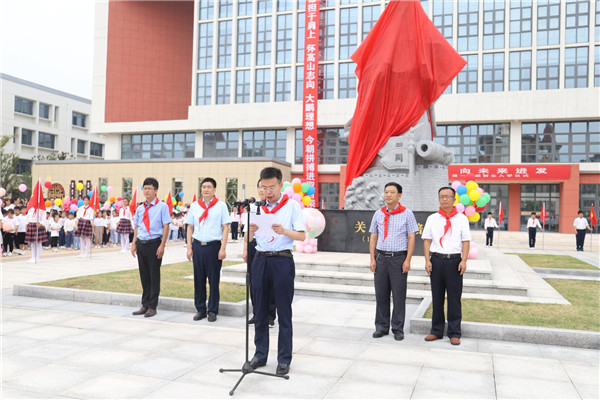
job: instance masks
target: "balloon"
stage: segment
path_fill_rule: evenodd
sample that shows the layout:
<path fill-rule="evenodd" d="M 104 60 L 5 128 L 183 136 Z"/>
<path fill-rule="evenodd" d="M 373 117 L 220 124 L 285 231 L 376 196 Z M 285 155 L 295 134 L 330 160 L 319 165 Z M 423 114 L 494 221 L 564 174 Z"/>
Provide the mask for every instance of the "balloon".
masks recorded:
<path fill-rule="evenodd" d="M 455 180 L 456 181 L 453 181 L 451 186 L 455 191 L 461 184 L 461 182 L 457 180 Z"/>
<path fill-rule="evenodd" d="M 482 196 L 477 200 L 476 201 L 476 205 L 479 207 L 485 207 L 485 206 L 487 203 L 485 199 L 486 198 Z"/>
<path fill-rule="evenodd" d="M 60 199 L 55 199 L 54 203 L 55 203 L 56 206 L 61 206 L 62 204 L 62 200 Z"/>
<path fill-rule="evenodd" d="M 122 200 L 122 197 L 116 197 L 118 198 L 115 200 L 120 201 Z"/>
<path fill-rule="evenodd" d="M 474 213 L 474 214 L 468 217 L 468 220 L 471 222 L 475 222 L 479 221 L 480 217 L 480 214 L 477 212 Z"/>
<path fill-rule="evenodd" d="M 313 239 L 308 239 L 308 242 L 311 246 L 316 247 L 317 245 L 317 239 L 311 238 Z"/>
<path fill-rule="evenodd" d="M 183 198 L 184 196 L 184 192 L 180 192 L 179 195 L 179 197 Z"/>
<path fill-rule="evenodd" d="M 470 195 L 464 194 L 463 193 L 460 197 L 460 201 L 463 205 L 467 206 L 471 204 L 472 202 L 469 196 Z"/>
<path fill-rule="evenodd" d="M 314 251 L 313 247 L 310 245 L 305 245 L 304 248 L 304 252 L 307 253 L 313 253 Z"/>
<path fill-rule="evenodd" d="M 485 193 L 485 191 L 480 187 L 476 188 L 476 190 L 481 194 Z"/>
<path fill-rule="evenodd" d="M 472 190 L 469 194 L 470 199 L 474 202 L 476 202 L 481 196 L 481 194 L 476 190 Z"/>
<path fill-rule="evenodd" d="M 165 203 L 167 201 L 169 196 L 167 195 L 169 194 L 165 195 Z"/>
<path fill-rule="evenodd" d="M 469 217 L 474 215 L 476 212 L 474 207 L 472 206 L 467 206 L 464 211 L 465 215 Z"/>
<path fill-rule="evenodd" d="M 475 175 L 471 173 L 470 173 L 465 176 L 465 180 L 466 182 L 470 181 L 474 181 L 475 179 Z"/>
<path fill-rule="evenodd" d="M 480 213 L 485 210 L 486 206 L 482 206 L 484 207 L 475 207 L 476 212 L 479 212 Z"/>
<path fill-rule="evenodd" d="M 45 202 L 45 206 L 47 207 L 51 207 L 52 204 L 51 204 L 50 200 L 46 200 Z"/>
<path fill-rule="evenodd" d="M 183 204 L 181 201 L 177 203 L 178 206 L 182 206 Z"/>
<path fill-rule="evenodd" d="M 44 184 L 44 187 L 48 189 L 51 188 L 52 184 L 50 181 L 46 181 Z"/>
<path fill-rule="evenodd" d="M 301 203 L 301 201 L 302 197 L 300 193 L 295 193 L 292 195 L 292 199 L 297 201 L 297 202 Z"/>
<path fill-rule="evenodd" d="M 93 195 L 93 190 L 90 190 L 87 194 L 89 198 L 90 196 L 90 199 Z"/>
<path fill-rule="evenodd" d="M 111 203 L 114 203 L 116 200 L 115 196 L 111 196 L 109 200 L 110 200 Z"/>
<path fill-rule="evenodd" d="M 104 203 L 103 208 L 104 210 L 108 210 L 110 208 L 110 204 L 108 203 Z"/>
<path fill-rule="evenodd" d="M 74 211 L 77 210 L 77 206 L 75 204 L 71 204 L 70 206 L 70 210 Z"/>
<path fill-rule="evenodd" d="M 301 191 L 304 193 L 306 193 L 308 190 L 310 186 L 308 183 L 305 182 L 301 184 Z"/>
<path fill-rule="evenodd" d="M 27 186 L 24 184 L 20 184 L 18 188 L 20 192 L 25 192 L 27 190 Z"/>
<path fill-rule="evenodd" d="M 123 205 L 123 201 L 121 200 L 117 202 L 116 204 L 120 209 Z"/>
<path fill-rule="evenodd" d="M 465 209 L 465 207 L 462 203 L 458 203 L 455 205 L 456 211 L 460 213 L 464 213 Z"/>
<path fill-rule="evenodd" d="M 292 197 L 292 196 L 294 193 L 294 191 L 292 187 L 290 186 L 288 186 L 284 191 L 285 194 L 289 196 L 287 197 Z"/>
<path fill-rule="evenodd" d="M 108 193 L 112 192 L 113 189 L 112 186 L 107 186 L 106 192 L 107 191 Z"/>
<path fill-rule="evenodd" d="M 293 184 L 293 189 L 295 193 L 301 193 L 302 189 L 302 185 L 299 183 L 297 182 Z"/>
<path fill-rule="evenodd" d="M 5 188 L 0 187 L 0 197 L 1 197 L 5 196 L 6 192 Z"/>
<path fill-rule="evenodd" d="M 479 187 L 477 183 L 475 181 L 471 180 L 467 181 L 469 182 L 466 182 L 467 193 L 469 193 L 473 190 L 474 190 Z"/>
<path fill-rule="evenodd" d="M 467 188 L 466 186 L 461 184 L 456 189 L 456 193 L 460 195 L 466 194 L 467 192 Z"/>
<path fill-rule="evenodd" d="M 304 252 L 304 244 L 301 242 L 297 242 L 295 247 L 295 251 L 300 252 L 300 253 Z"/>
<path fill-rule="evenodd" d="M 77 183 L 76 186 L 77 190 L 81 191 L 83 189 L 84 185 L 80 182 L 81 183 Z"/>
<path fill-rule="evenodd" d="M 177 205 L 175 208 L 178 210 L 180 210 L 180 206 L 181 204 Z"/>
<path fill-rule="evenodd" d="M 490 197 L 489 193 L 484 193 L 481 197 L 485 198 L 486 199 L 486 203 L 490 201 L 491 199 L 491 195 Z"/>
<path fill-rule="evenodd" d="M 102 192 L 106 192 L 107 191 L 107 187 L 106 185 L 102 185 L 100 188 L 100 189 Z"/>
<path fill-rule="evenodd" d="M 324 230 L 326 225 L 326 221 L 324 216 L 319 210 L 312 208 L 306 208 L 302 210 L 302 214 L 305 224 L 306 231 L 309 238 L 314 238 L 320 235 Z"/>
<path fill-rule="evenodd" d="M 468 259 L 477 259 L 479 254 L 479 252 L 477 248 L 473 246 L 473 242 L 471 242 L 471 245 L 469 250 Z"/>
<path fill-rule="evenodd" d="M 312 201 L 312 198 L 309 196 L 304 196 L 301 201 L 302 201 L 302 205 L 303 204 L 306 206 L 310 205 Z"/>
<path fill-rule="evenodd" d="M 294 178 L 294 180 L 293 178 L 291 182 L 292 184 L 292 185 L 296 183 L 301 183 L 301 182 L 300 178 Z"/>
<path fill-rule="evenodd" d="M 315 193 L 316 190 L 314 186 L 309 186 L 308 190 L 306 191 L 306 195 L 311 196 Z"/>

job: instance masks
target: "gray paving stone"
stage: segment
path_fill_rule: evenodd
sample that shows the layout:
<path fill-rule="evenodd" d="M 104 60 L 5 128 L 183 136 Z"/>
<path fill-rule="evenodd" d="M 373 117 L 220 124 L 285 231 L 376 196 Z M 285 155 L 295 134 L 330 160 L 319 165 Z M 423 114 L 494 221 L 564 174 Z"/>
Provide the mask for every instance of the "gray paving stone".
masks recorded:
<path fill-rule="evenodd" d="M 196 363 L 196 365 L 201 365 L 204 363 L 211 361 L 228 353 L 237 348 L 232 346 L 225 346 L 206 343 L 201 343 L 185 341 L 174 341 L 174 346 L 169 349 L 169 354 L 188 359 L 193 359 Z M 238 359 L 242 361 L 242 358 Z"/>
<path fill-rule="evenodd" d="M 25 348 L 38 344 L 38 341 L 21 337 L 11 336 L 2 336 L 2 355 L 13 353 Z"/>
<path fill-rule="evenodd" d="M 120 342 L 128 339 L 129 337 L 124 334 L 107 331 L 97 330 L 85 330 L 77 335 L 73 335 L 65 339 L 65 342 L 91 346 L 109 346 Z"/>
<path fill-rule="evenodd" d="M 411 398 L 412 390 L 412 386 L 404 386 L 393 383 L 382 383 L 374 384 L 368 380 L 358 379 L 351 379 L 344 377 L 335 384 L 324 398 L 331 399 L 407 399 Z"/>
<path fill-rule="evenodd" d="M 67 337 L 79 334 L 81 331 L 76 328 L 48 325 L 42 325 L 32 328 L 13 332 L 13 336 L 21 337 L 36 340 L 55 340 L 67 338 Z"/>
<path fill-rule="evenodd" d="M 596 387 L 596 388 L 600 387 L 600 368 L 598 364 L 583 364 L 565 361 L 561 361 L 561 363 L 565 369 L 569 377 L 574 384 L 579 385 L 591 385 Z"/>
<path fill-rule="evenodd" d="M 546 399 L 578 399 L 581 398 L 571 382 L 559 381 L 535 378 L 528 376 L 519 376 L 502 374 L 496 376 L 496 390 L 498 399 L 513 398 L 521 399 L 525 398 Z M 542 373 L 539 377 L 545 376 Z"/>
<path fill-rule="evenodd" d="M 83 382 L 61 393 L 62 395 L 80 398 L 95 399 L 113 399 L 136 398 L 142 398 L 153 392 L 168 383 L 170 381 L 159 379 L 112 372 L 108 372 Z"/>
<path fill-rule="evenodd" d="M 372 330 L 368 330 L 363 328 L 355 328 L 340 326 L 319 326 L 310 332 L 310 336 L 314 336 L 324 338 L 338 339 L 349 340 L 359 340 L 368 332 L 372 333 Z"/>
<path fill-rule="evenodd" d="M 465 352 L 460 352 L 458 353 L 455 351 L 434 349 L 430 351 L 424 361 L 423 365 L 424 367 L 441 368 L 451 365 L 453 371 L 464 371 L 487 374 L 493 373 L 493 368 L 492 355 L 483 353 Z"/>
<path fill-rule="evenodd" d="M 430 351 L 429 349 L 423 348 L 404 347 L 402 346 L 392 347 L 381 344 L 371 344 L 360 356 L 360 360 L 367 360 L 379 362 L 396 363 L 407 365 L 411 365 L 422 366 L 427 358 Z"/>
<path fill-rule="evenodd" d="M 344 380 L 348 382 L 353 380 L 369 382 L 369 386 L 374 386 L 381 384 L 394 383 L 402 386 L 413 387 L 416 383 L 422 367 L 420 366 L 385 363 L 356 360 L 344 375 Z"/>
<path fill-rule="evenodd" d="M 423 367 L 417 381 L 414 390 L 413 397 L 418 398 L 430 397 L 431 391 L 443 394 L 443 397 L 495 398 L 494 379 L 493 373 L 469 372 L 454 369 L 461 362 L 453 362 L 440 365 L 437 368 Z"/>
<path fill-rule="evenodd" d="M 91 371 L 70 366 L 55 364 L 50 364 L 31 371 L 27 371 L 21 374 L 17 378 L 6 381 L 6 384 L 26 390 L 43 393 L 57 394 L 93 377 L 95 373 Z"/>
<path fill-rule="evenodd" d="M 331 357 L 322 357 L 313 355 L 299 354 L 294 354 L 292 360 L 293 369 L 295 373 L 299 373 L 310 374 L 318 376 L 326 376 L 337 377 L 339 378 L 346 374 L 348 370 L 353 363 L 353 360 Z"/>
<path fill-rule="evenodd" d="M 48 362 L 40 360 L 35 360 L 28 358 L 19 356 L 2 354 L 1 365 L 2 363 L 2 380 L 4 381 L 17 378 L 19 376 L 23 373 L 29 371 L 33 371 L 44 366 L 48 364 Z"/>
<path fill-rule="evenodd" d="M 148 395 L 146 398 L 155 399 L 206 399 L 229 398 L 227 388 L 210 385 L 204 385 L 189 383 L 174 381 L 165 385 Z"/>
<path fill-rule="evenodd" d="M 1 334 L 6 335 L 19 331 L 28 329 L 40 326 L 41 325 L 31 322 L 25 322 L 10 320 L 4 320 L 1 325 Z"/>
<path fill-rule="evenodd" d="M 495 395 L 491 395 L 489 394 L 485 395 L 475 392 L 469 392 L 454 390 L 440 389 L 436 389 L 424 387 L 419 387 L 414 389 L 411 398 L 414 399 L 496 399 Z"/>
<path fill-rule="evenodd" d="M 88 347 L 63 343 L 52 342 L 48 343 L 40 342 L 38 345 L 29 347 L 26 349 L 15 353 L 16 355 L 33 359 L 38 359 L 51 362 L 57 361 L 65 358 L 69 356 L 83 352 L 89 349 Z"/>
<path fill-rule="evenodd" d="M 5 399 L 68 399 L 68 397 L 44 393 L 29 391 L 10 387 L 5 384 L 2 388 L 2 397 Z"/>
<path fill-rule="evenodd" d="M 347 341 L 323 339 L 315 339 L 301 348 L 298 352 L 302 354 L 308 354 L 341 358 L 355 358 L 369 347 L 367 344 L 363 344 Z"/>
<path fill-rule="evenodd" d="M 169 380 L 174 380 L 197 367 L 197 364 L 191 361 L 179 358 L 163 356 L 155 354 L 149 357 L 145 357 L 127 364 L 120 371 L 125 373 Z"/>
<path fill-rule="evenodd" d="M 542 353 L 543 357 L 571 361 L 587 363 L 593 363 L 597 364 L 600 363 L 600 359 L 598 350 L 588 349 L 579 349 L 568 347 L 545 345 L 539 345 L 540 350 Z"/>
<path fill-rule="evenodd" d="M 596 384 L 576 384 L 576 386 L 577 391 L 583 400 L 584 399 L 596 400 L 600 398 L 600 390 L 598 385 Z"/>
<path fill-rule="evenodd" d="M 336 377 L 316 376 L 312 374 L 305 374 L 294 371 L 292 365 L 290 372 L 290 379 L 286 380 L 281 378 L 264 376 L 253 374 L 246 377 L 236 393 L 236 397 L 238 397 L 238 392 L 241 398 L 245 396 L 252 398 L 262 397 L 275 398 L 287 398 L 308 399 L 323 398 L 338 380 Z M 272 373 L 273 370 L 266 369 Z"/>
<path fill-rule="evenodd" d="M 494 368 L 494 372 L 496 376 L 508 375 L 512 376 L 527 377 L 557 381 L 570 382 L 570 379 L 563 365 L 557 360 L 526 357 L 512 356 L 493 354 Z"/>
<path fill-rule="evenodd" d="M 135 352 L 106 348 L 91 348 L 90 350 L 65 358 L 62 362 L 66 364 L 74 365 L 86 368 L 94 368 L 99 370 L 110 371 L 118 370 L 124 366 L 147 356 L 147 355 L 141 352 Z"/>
<path fill-rule="evenodd" d="M 510 342 L 505 342 L 493 340 L 478 339 L 478 352 L 512 355 L 534 357 L 541 357 L 542 354 L 537 344 Z"/>

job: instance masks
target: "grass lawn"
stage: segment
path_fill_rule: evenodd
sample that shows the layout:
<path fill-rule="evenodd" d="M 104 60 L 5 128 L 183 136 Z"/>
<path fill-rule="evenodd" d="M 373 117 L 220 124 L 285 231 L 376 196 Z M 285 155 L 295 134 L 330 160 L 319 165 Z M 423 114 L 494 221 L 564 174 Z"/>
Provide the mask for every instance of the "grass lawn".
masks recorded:
<path fill-rule="evenodd" d="M 141 294 L 142 290 L 138 269 L 87 276 L 78 277 L 40 283 L 36 285 L 69 288 L 117 292 Z M 165 297 L 188 298 L 194 299 L 194 288 L 193 279 L 186 279 L 185 277 L 193 275 L 193 269 L 191 261 L 173 264 L 163 265 L 161 269 L 161 296 Z M 220 282 L 220 300 L 226 302 L 237 302 L 245 300 L 245 287 L 233 284 Z M 240 263 L 229 261 L 223 261 L 223 267 Z"/>
<path fill-rule="evenodd" d="M 593 270 L 599 270 L 594 266 L 571 256 L 555 255 L 549 255 L 506 253 L 509 254 L 513 254 L 517 255 L 532 268 L 553 268 L 570 269 Z"/>
<path fill-rule="evenodd" d="M 600 331 L 600 315 L 598 311 L 600 307 L 600 282 L 560 279 L 548 279 L 547 282 L 551 285 L 572 304 L 570 305 L 544 304 L 534 303 L 522 303 L 490 300 L 462 299 L 462 321 L 494 323 L 502 324 L 536 326 L 555 328 Z M 426 313 L 424 318 L 431 318 L 431 305 Z"/>

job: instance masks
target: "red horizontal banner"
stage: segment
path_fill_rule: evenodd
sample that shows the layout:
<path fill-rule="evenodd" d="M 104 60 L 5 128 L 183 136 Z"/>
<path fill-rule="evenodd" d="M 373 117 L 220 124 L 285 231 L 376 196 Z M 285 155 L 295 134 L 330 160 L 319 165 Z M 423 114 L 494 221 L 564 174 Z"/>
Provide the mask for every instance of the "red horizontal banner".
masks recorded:
<path fill-rule="evenodd" d="M 570 178 L 571 166 L 567 165 L 539 164 L 511 164 L 507 165 L 491 164 L 470 164 L 468 165 L 452 165 L 448 166 L 448 173 L 449 181 L 460 180 L 464 180 L 465 176 L 469 174 L 474 174 L 476 180 L 501 181 L 538 181 L 542 180 L 557 181 L 562 181 Z"/>

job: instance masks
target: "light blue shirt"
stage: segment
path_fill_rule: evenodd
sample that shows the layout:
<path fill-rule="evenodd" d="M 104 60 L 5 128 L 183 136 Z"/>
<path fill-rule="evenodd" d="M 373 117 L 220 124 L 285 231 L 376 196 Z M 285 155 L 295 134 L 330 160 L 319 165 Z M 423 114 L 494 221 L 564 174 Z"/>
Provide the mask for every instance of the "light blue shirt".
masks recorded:
<path fill-rule="evenodd" d="M 408 248 L 408 235 L 419 231 L 416 220 L 412 211 L 407 209 L 403 212 L 398 214 L 390 215 L 388 225 L 388 235 L 384 242 L 385 227 L 384 223 L 385 215 L 380 209 L 375 212 L 373 217 L 369 232 L 378 234 L 376 249 L 383 251 L 390 251 L 394 252 L 401 251 L 406 251 Z M 396 208 L 400 206 L 399 203 Z"/>
<path fill-rule="evenodd" d="M 295 200 L 289 199 L 287 203 L 280 209 L 276 212 L 275 216 L 277 223 L 282 225 L 285 229 L 297 231 L 305 231 L 305 227 L 300 205 Z M 255 236 L 257 243 L 256 249 L 259 251 L 272 251 L 293 250 L 293 240 L 284 235 L 276 235 L 275 237 L 259 236 Z M 267 204 L 267 208 L 270 210 L 276 206 L 281 200 L 281 196 L 279 201 L 273 204 Z"/>
<path fill-rule="evenodd" d="M 142 240 L 150 240 L 162 237 L 164 226 L 170 224 L 171 220 L 171 216 L 169 214 L 169 208 L 167 204 L 156 199 L 157 203 L 148 209 L 148 213 L 150 221 L 150 232 L 148 232 L 144 223 L 143 222 L 143 217 L 145 209 L 144 205 L 148 204 L 145 202 L 138 206 L 135 213 L 133 225 L 138 228 L 137 231 L 137 239 Z"/>
<path fill-rule="evenodd" d="M 200 224 L 199 219 L 205 210 L 195 201 L 190 207 L 186 219 L 186 224 L 195 226 L 192 236 L 192 238 L 202 242 L 221 241 L 223 237 L 223 225 L 232 223 L 227 206 L 223 201 L 218 201 L 215 205 L 208 210 L 208 216 Z M 205 201 L 204 205 L 209 205 Z"/>

